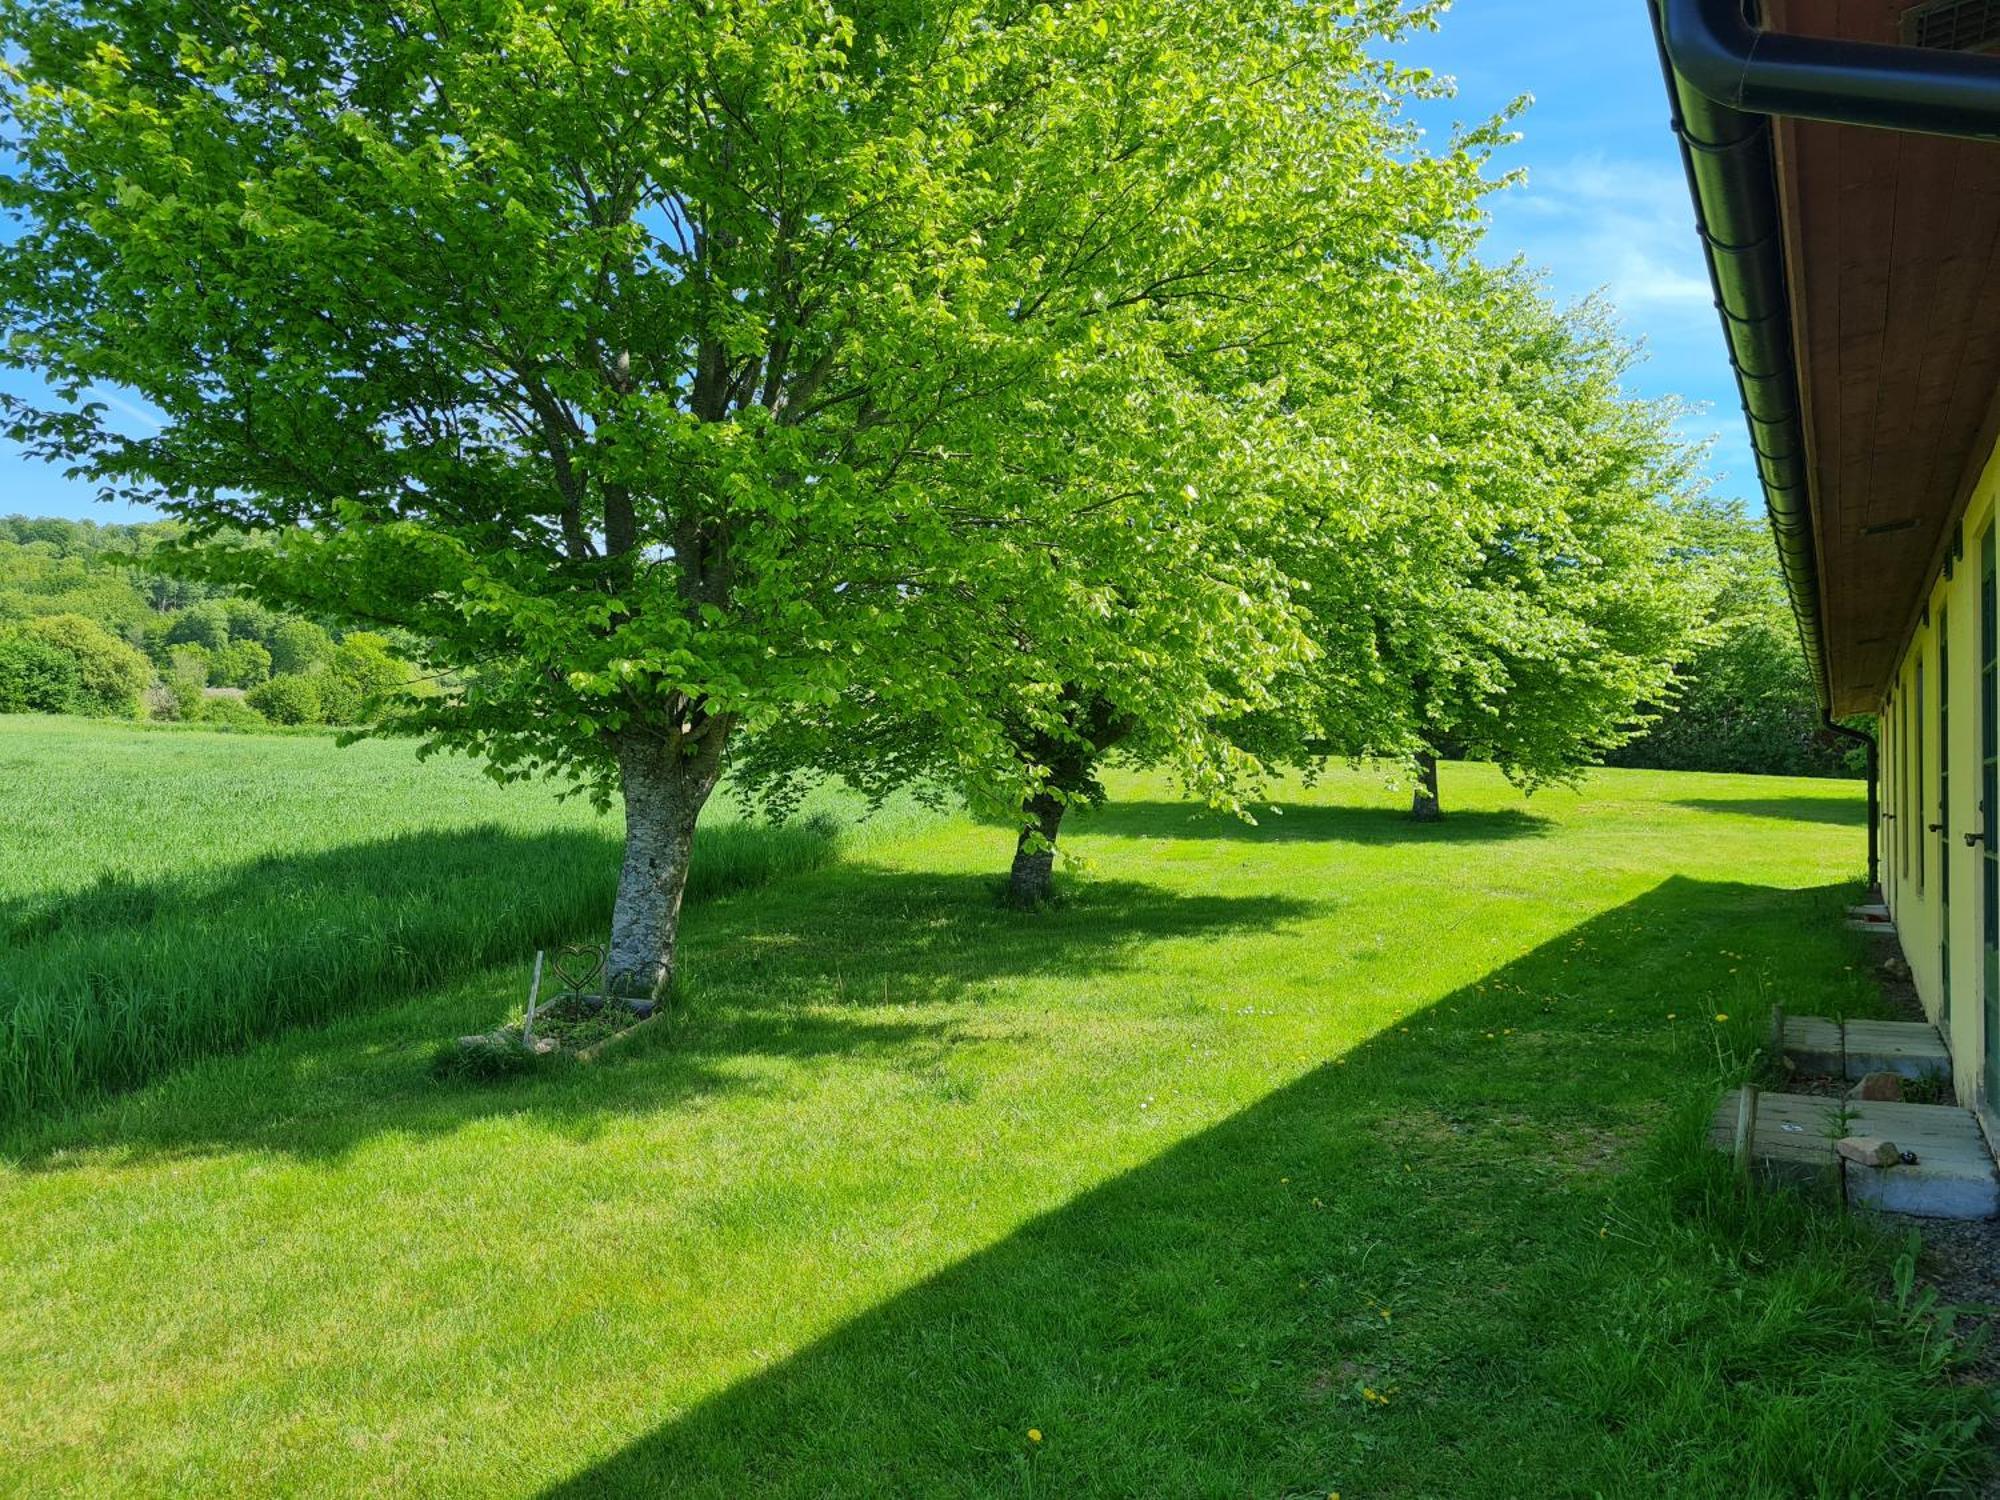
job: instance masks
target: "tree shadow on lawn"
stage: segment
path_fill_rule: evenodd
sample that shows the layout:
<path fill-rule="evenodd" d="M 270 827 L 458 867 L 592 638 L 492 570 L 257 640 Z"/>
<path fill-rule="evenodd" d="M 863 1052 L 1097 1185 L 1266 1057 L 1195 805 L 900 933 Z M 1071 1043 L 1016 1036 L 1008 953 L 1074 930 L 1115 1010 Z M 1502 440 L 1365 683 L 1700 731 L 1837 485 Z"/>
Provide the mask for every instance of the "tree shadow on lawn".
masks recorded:
<path fill-rule="evenodd" d="M 752 1059 L 907 1051 L 918 1065 L 949 1044 L 959 1022 L 951 1018 L 881 1020 L 881 1006 L 908 1011 L 975 1000 L 983 984 L 1010 976 L 1106 974 L 1129 968 L 1153 942 L 1272 928 L 1312 910 L 1311 903 L 1287 897 L 1185 896 L 1130 881 L 1079 882 L 1061 907 L 1035 915 L 1001 909 L 995 879 L 845 865 L 764 888 L 753 900 L 715 902 L 687 910 L 682 944 L 692 995 L 631 1043 L 599 1060 L 498 1080 L 438 1079 L 429 1067 L 436 1046 L 518 1015 L 527 982 L 526 966 L 286 1035 L 245 1054 L 209 1059 L 80 1116 L 22 1124 L 0 1151 L 28 1169 L 61 1168 L 80 1151 L 109 1147 L 135 1160 L 247 1148 L 332 1160 L 382 1132 L 432 1136 L 497 1116 L 532 1115 L 586 1141 L 631 1112 L 655 1112 L 694 1096 L 780 1086 L 741 1065 Z"/>
<path fill-rule="evenodd" d="M 1858 791 L 1851 797 L 1778 796 L 1743 798 L 1677 798 L 1672 805 L 1700 812 L 1764 818 L 1777 820 L 1816 822 L 1861 828 L 1867 825 L 1866 797 Z"/>
<path fill-rule="evenodd" d="M 1437 823 L 1418 823 L 1405 808 L 1340 806 L 1300 803 L 1261 804 L 1250 809 L 1259 821 L 1254 825 L 1226 812 L 1177 802 L 1113 800 L 1098 808 L 1079 811 L 1065 831 L 1125 838 L 1227 840 L 1247 843 L 1318 842 L 1381 845 L 1411 843 L 1440 844 L 1479 843 L 1542 836 L 1554 830 L 1550 819 L 1519 809 L 1449 812 Z"/>
<path fill-rule="evenodd" d="M 1837 924 L 1850 886 L 1795 891 L 1674 879 L 1528 954 L 1149 1162 L 1066 1204 L 545 1491 L 544 1500 L 613 1496 L 1325 1495 L 1790 1494 L 1811 1466 L 1826 1493 L 1879 1493 L 1882 1474 L 1916 1475 L 1925 1437 L 1960 1453 L 1971 1439 L 1944 1431 L 1973 1398 L 1918 1379 L 1911 1337 L 1883 1329 L 1871 1286 L 1883 1268 L 1791 1198 L 1760 1199 L 1744 1225 L 1710 1226 L 1687 1203 L 1721 1159 L 1694 1144 L 1717 1090 L 1718 1038 L 1747 1058 L 1763 1023 L 1755 967 L 1785 975 L 1787 1003 L 1852 1008 L 1870 1003 Z M 633 1368 L 629 1394 L 642 1403 L 671 1373 Z"/>

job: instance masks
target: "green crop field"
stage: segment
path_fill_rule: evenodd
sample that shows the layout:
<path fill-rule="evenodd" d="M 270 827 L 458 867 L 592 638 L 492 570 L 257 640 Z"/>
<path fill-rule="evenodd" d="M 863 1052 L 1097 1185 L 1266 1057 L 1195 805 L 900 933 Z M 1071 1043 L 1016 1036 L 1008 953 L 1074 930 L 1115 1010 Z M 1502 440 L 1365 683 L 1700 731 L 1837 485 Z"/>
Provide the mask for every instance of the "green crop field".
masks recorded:
<path fill-rule="evenodd" d="M 0 721 L 9 1087 L 20 1111 L 0 1142 L 0 1492 L 50 1496 L 1654 1496 L 1937 1494 L 1978 1461 L 1985 1396 L 1958 1381 L 1937 1315 L 1886 1295 L 1900 1242 L 1805 1198 L 1737 1195 L 1694 1136 L 1722 1081 L 1748 1067 L 1768 1006 L 1864 1015 L 1881 1003 L 1840 909 L 1857 891 L 1863 819 L 1856 785 L 1618 771 L 1526 802 L 1486 767 L 1445 768 L 1446 823 L 1412 826 L 1379 775 L 1353 770 L 1282 790 L 1254 829 L 1186 804 L 1161 780 L 1114 776 L 1110 806 L 1079 822 L 1058 908 L 1022 916 L 995 903 L 1010 835 L 964 818 L 905 818 L 846 839 L 824 822 L 783 835 L 719 819 L 684 936 L 690 984 L 668 1026 L 605 1062 L 485 1082 L 434 1076 L 434 1044 L 518 1012 L 531 949 L 602 922 L 613 864 L 611 830 L 584 809 L 389 745 L 162 734 L 54 721 Z"/>
<path fill-rule="evenodd" d="M 620 824 L 544 787 L 501 787 L 462 758 L 418 762 L 408 744 L 363 743 L 342 750 L 330 736 L 259 737 L 130 728 L 85 720 L 0 717 L 0 1119 L 109 1084 L 133 1083 L 175 1063 L 534 949 L 585 936 L 609 920 Z M 823 808 L 780 830 L 743 824 L 725 800 L 705 827 L 689 888 L 692 900 L 829 859 L 838 837 Z"/>

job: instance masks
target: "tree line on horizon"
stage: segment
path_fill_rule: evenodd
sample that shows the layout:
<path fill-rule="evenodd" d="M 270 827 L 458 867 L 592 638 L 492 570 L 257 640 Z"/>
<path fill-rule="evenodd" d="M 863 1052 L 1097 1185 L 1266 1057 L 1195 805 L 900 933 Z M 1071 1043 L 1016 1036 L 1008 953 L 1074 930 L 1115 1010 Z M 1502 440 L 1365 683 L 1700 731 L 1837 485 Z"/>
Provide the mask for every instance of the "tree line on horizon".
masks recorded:
<path fill-rule="evenodd" d="M 357 631 L 399 631 L 455 689 L 395 706 L 384 726 L 482 757 L 497 778 L 556 775 L 623 807 L 628 837 L 609 948 L 612 984 L 634 996 L 670 990 L 686 864 L 700 812 L 726 770 L 779 813 L 818 778 L 960 798 L 1018 823 L 1010 899 L 1046 900 L 1064 812 L 1102 796 L 1107 762 L 1169 767 L 1197 797 L 1249 814 L 1270 775 L 1340 757 L 1402 761 L 1434 814 L 1439 755 L 1487 758 L 1529 790 L 1628 749 L 1750 615 L 1739 514 L 1707 496 L 1673 404 L 1633 399 L 1623 381 L 1635 355 L 1597 302 L 1559 307 L 1527 268 L 1479 261 L 1486 198 L 1505 189 L 1506 116 L 1427 141 L 1410 114 L 1444 86 L 1390 60 L 1396 43 L 1442 8 L 1393 0 L 945 0 L 595 0 L 217 11 L 105 10 L 68 0 L 0 0 L 18 54 L 0 66 L 0 108 L 14 152 L 0 190 L 21 231 L 0 272 L 1 359 L 69 392 L 124 386 L 162 414 L 158 433 L 120 433 L 99 405 L 0 398 L 13 439 L 182 525 L 151 557 L 161 572 Z"/>

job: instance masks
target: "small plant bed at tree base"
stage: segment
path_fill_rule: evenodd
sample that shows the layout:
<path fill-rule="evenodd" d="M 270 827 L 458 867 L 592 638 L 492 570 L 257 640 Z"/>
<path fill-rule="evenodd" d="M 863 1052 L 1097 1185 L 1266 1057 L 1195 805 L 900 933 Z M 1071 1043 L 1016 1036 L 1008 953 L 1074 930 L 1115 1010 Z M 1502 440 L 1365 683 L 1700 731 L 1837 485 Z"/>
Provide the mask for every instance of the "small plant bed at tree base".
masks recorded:
<path fill-rule="evenodd" d="M 600 995 L 571 993 L 558 996 L 535 1013 L 533 1033 L 533 1046 L 582 1056 L 593 1055 L 612 1041 L 627 1035 L 654 1019 L 659 1013 L 655 1002 L 609 998 Z"/>
<path fill-rule="evenodd" d="M 505 1077 L 528 1071 L 538 1065 L 562 1060 L 589 1062 L 648 1027 L 662 1014 L 654 1002 L 610 999 L 600 995 L 562 994 L 535 1011 L 532 1035 L 519 1023 L 491 1032 L 460 1037 L 456 1042 L 440 1049 L 432 1068 L 437 1076 Z"/>
<path fill-rule="evenodd" d="M 590 988 L 602 978 L 604 957 L 602 949 L 572 946 L 560 952 L 548 967 L 568 988 L 544 1004 L 539 998 L 545 955 L 538 951 L 522 1022 L 488 1033 L 458 1038 L 457 1059 L 441 1055 L 436 1068 L 440 1074 L 464 1071 L 503 1074 L 519 1071 L 521 1062 L 562 1055 L 586 1062 L 656 1018 L 660 1007 L 652 1000 L 608 996 Z"/>

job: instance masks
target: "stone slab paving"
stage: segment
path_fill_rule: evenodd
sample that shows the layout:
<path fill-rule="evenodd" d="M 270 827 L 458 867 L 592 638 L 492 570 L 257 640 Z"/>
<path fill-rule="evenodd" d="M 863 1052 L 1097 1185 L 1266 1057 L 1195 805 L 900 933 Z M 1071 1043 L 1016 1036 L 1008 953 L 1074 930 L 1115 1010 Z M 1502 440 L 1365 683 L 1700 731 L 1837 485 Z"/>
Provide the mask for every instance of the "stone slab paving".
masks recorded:
<path fill-rule="evenodd" d="M 2000 1177 L 1971 1112 L 1958 1106 L 1843 1101 L 1826 1096 L 1760 1093 L 1751 1154 L 1761 1177 L 1797 1184 L 1840 1183 L 1850 1202 L 1915 1216 L 1957 1219 L 1985 1219 L 2000 1215 Z M 1848 1136 L 1878 1136 L 1917 1156 L 1916 1164 L 1877 1168 L 1842 1162 L 1833 1145 L 1838 1138 Z M 1733 1151 L 1740 1090 L 1724 1096 L 1712 1118 L 1709 1140 L 1720 1150 Z"/>
<path fill-rule="evenodd" d="M 1936 1027 L 1926 1022 L 1869 1021 L 1857 1020 L 1845 1022 L 1846 1078 L 1857 1079 L 1871 1072 L 1894 1072 L 1905 1078 L 1950 1077 L 1951 1067 L 1950 1053 Z"/>
<path fill-rule="evenodd" d="M 1927 1022 L 1863 1021 L 1838 1022 L 1819 1017 L 1787 1015 L 1784 1022 L 1783 1050 L 1802 1073 L 1843 1077 L 1854 1081 L 1872 1072 L 1893 1072 L 1905 1078 L 1950 1077 L 1951 1063 L 1948 1049 L 1936 1028 Z"/>

